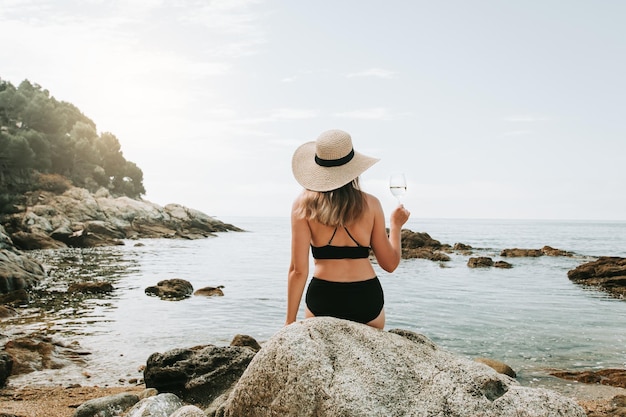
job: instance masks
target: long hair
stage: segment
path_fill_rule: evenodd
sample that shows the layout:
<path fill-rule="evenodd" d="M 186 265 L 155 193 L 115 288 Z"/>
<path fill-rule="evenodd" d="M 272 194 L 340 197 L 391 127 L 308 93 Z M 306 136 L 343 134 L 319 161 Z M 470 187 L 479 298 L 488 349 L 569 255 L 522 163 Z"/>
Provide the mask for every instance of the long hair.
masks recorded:
<path fill-rule="evenodd" d="M 320 192 L 305 190 L 300 206 L 297 209 L 297 214 L 309 220 L 312 220 L 328 226 L 344 226 L 357 220 L 364 212 L 366 208 L 366 201 L 362 191 L 360 189 L 358 177 L 351 182 L 337 189 L 325 192 Z"/>

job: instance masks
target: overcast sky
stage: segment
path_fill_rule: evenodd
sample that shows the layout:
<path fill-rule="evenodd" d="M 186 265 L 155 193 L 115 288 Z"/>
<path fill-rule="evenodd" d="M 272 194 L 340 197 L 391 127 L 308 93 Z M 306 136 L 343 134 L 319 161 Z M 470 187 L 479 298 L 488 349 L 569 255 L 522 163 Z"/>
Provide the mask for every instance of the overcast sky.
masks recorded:
<path fill-rule="evenodd" d="M 338 128 L 351 132 L 356 150 L 383 159 L 361 177 L 364 189 L 378 196 L 388 213 L 396 204 L 387 187 L 390 172 L 404 171 L 410 183 L 405 201 L 414 218 L 473 218 L 626 220 L 626 2 L 621 0 L 437 1 L 360 1 L 134 0 L 0 0 L 0 77 L 17 86 L 24 78 L 49 90 L 56 99 L 73 103 L 95 122 L 99 132 L 113 132 L 121 142 L 124 155 L 143 169 L 147 200 L 163 205 L 174 201 L 218 217 L 242 215 L 287 216 L 300 187 L 291 175 L 291 157 L 298 144 L 315 139 L 324 130 Z"/>

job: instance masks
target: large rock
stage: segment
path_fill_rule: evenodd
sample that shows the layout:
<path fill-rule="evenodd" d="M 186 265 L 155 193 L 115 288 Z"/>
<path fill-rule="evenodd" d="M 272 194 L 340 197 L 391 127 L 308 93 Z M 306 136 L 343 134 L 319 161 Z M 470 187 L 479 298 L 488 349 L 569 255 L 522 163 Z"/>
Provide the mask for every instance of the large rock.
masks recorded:
<path fill-rule="evenodd" d="M 594 261 L 580 265 L 567 273 L 569 279 L 578 284 L 593 286 L 597 286 L 611 294 L 622 298 L 626 298 L 626 258 L 616 257 L 602 257 Z"/>
<path fill-rule="evenodd" d="M 512 378 L 499 374 L 488 366 L 453 354 L 439 348 L 424 336 L 407 331 L 382 331 L 360 324 L 328 317 L 319 317 L 292 324 L 283 328 L 270 339 L 252 361 L 227 399 L 217 410 L 216 416 L 320 416 L 395 416 L 498 417 L 505 416 L 528 417 L 585 417 L 585 412 L 572 400 L 545 389 L 522 387 Z"/>
<path fill-rule="evenodd" d="M 0 294 L 2 294 L 22 289 L 27 289 L 34 286 L 42 279 L 46 277 L 46 272 L 41 264 L 21 253 L 5 249 L 0 249 Z"/>
<path fill-rule="evenodd" d="M 207 406 L 217 397 L 232 388 L 255 355 L 255 351 L 247 347 L 232 346 L 222 347 L 209 345 L 185 349 L 180 348 L 171 350 L 164 353 L 154 353 L 148 358 L 144 372 L 144 381 L 147 388 L 154 388 L 161 392 L 167 392 L 175 394 L 186 402 L 193 404 Z"/>
<path fill-rule="evenodd" d="M 27 193 L 25 206 L 22 211 L 4 216 L 2 220 L 8 235 L 8 241 L 23 249 L 40 249 L 66 245 L 74 247 L 89 247 L 121 244 L 123 239 L 144 238 L 160 238 L 164 237 L 193 239 L 213 236 L 215 232 L 240 231 L 237 227 L 222 222 L 199 211 L 175 204 L 170 204 L 163 207 L 145 200 L 136 200 L 126 197 L 113 198 L 105 191 L 93 194 L 84 189 L 73 187 L 60 195 L 50 192 L 40 191 Z M 0 235 L 0 246 L 3 241 Z"/>

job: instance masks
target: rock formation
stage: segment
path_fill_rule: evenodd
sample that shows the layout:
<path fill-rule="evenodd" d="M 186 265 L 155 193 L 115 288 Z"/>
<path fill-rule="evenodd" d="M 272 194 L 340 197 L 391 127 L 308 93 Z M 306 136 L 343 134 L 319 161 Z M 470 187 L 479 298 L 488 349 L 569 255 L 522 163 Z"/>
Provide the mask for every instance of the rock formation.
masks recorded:
<path fill-rule="evenodd" d="M 319 317 L 292 324 L 283 328 L 268 341 L 252 361 L 226 400 L 214 414 L 221 417 L 245 416 L 249 417 L 275 415 L 304 417 L 309 416 L 437 416 L 457 417 L 466 416 L 498 417 L 502 416 L 533 417 L 550 416 L 585 417 L 585 412 L 572 400 L 545 389 L 522 387 L 514 379 L 498 373 L 486 365 L 457 356 L 439 348 L 424 336 L 408 331 L 382 331 L 357 323 L 326 317 Z"/>
<path fill-rule="evenodd" d="M 222 222 L 199 211 L 174 204 L 170 204 L 163 207 L 147 201 L 124 197 L 112 198 L 104 188 L 94 195 L 85 189 L 73 187 L 59 195 L 46 191 L 31 192 L 27 194 L 26 203 L 17 213 L 5 215 L 2 220 L 6 230 L 16 246 L 21 249 L 57 248 L 66 246 L 79 247 L 89 247 L 122 244 L 121 239 L 152 238 L 182 238 L 193 239 L 213 236 L 215 232 L 240 231 L 237 227 Z"/>

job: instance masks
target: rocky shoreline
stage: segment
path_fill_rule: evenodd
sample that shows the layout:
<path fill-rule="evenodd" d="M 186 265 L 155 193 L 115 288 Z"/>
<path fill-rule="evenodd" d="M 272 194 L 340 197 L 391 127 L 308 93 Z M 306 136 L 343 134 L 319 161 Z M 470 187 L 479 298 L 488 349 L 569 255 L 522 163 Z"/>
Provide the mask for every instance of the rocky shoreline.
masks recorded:
<path fill-rule="evenodd" d="M 140 417 L 307 415 L 331 416 L 340 415 L 422 415 L 425 411 L 445 416 L 509 416 L 513 411 L 519 416 L 559 416 L 578 417 L 623 416 L 626 409 L 626 389 L 597 383 L 565 383 L 546 389 L 520 386 L 512 376 L 515 372 L 500 362 L 478 358 L 473 361 L 447 352 L 422 335 L 401 329 L 381 331 L 359 324 L 331 318 L 317 318 L 296 323 L 283 329 L 262 344 L 247 335 L 236 335 L 228 346 L 205 345 L 174 349 L 150 355 L 143 370 L 143 379 L 105 387 L 53 384 L 46 386 L 0 387 L 0 416 L 21 417 L 43 415 L 50 417 L 65 416 L 81 417 L 110 416 Z"/>
<path fill-rule="evenodd" d="M 82 189 L 73 188 L 60 195 L 47 192 L 35 192 L 28 195 L 26 206 L 17 208 L 15 213 L 3 217 L 0 226 L 0 318 L 19 314 L 19 308 L 29 304 L 30 291 L 46 274 L 44 268 L 28 256 L 27 250 L 119 245 L 130 239 L 153 238 L 196 239 L 214 236 L 216 232 L 243 231 L 195 210 L 178 205 L 159 206 L 145 201 L 111 197 L 105 190 L 93 195 Z M 540 249 L 504 249 L 499 254 L 501 259 L 472 255 L 475 249 L 462 243 L 443 244 L 424 233 L 402 230 L 403 258 L 425 258 L 442 264 L 448 261 L 450 253 L 460 253 L 469 257 L 467 264 L 468 268 L 513 268 L 512 264 L 504 260 L 519 257 L 559 256 L 578 257 L 587 261 L 567 274 L 572 282 L 586 286 L 593 285 L 622 300 L 626 292 L 626 259 L 611 257 L 590 258 L 546 246 Z M 134 398 L 124 400 L 134 404 L 140 402 L 142 396 L 160 398 L 158 394 L 170 393 L 176 396 L 180 403 L 170 396 L 164 401 L 178 404 L 178 410 L 187 405 L 196 407 L 204 414 L 197 414 L 198 410 L 185 409 L 186 415 L 243 415 L 227 411 L 226 400 L 260 347 L 248 339 L 247 343 L 233 341 L 233 346 L 242 349 L 247 359 L 238 362 L 239 368 L 229 368 L 236 359 L 229 356 L 207 362 L 216 365 L 207 367 L 191 382 L 185 380 L 184 388 L 175 390 L 154 383 L 148 367 L 144 371 L 144 379 L 137 378 L 127 382 Z M 617 369 L 576 374 L 566 371 L 555 371 L 554 375 L 563 379 L 564 395 L 574 397 L 589 416 L 611 416 L 626 415 L 626 371 Z M 39 369 L 63 366 L 67 360 L 79 363 L 83 354 L 77 346 L 67 346 L 54 339 L 36 336 L 7 341 L 0 353 L 0 388 L 13 375 L 29 372 L 29 364 L 37 362 Z M 179 280 L 168 280 L 146 289 L 146 293 L 170 299 L 180 299 L 191 295 L 194 289 Z M 199 380 L 206 381 L 222 373 L 221 391 L 208 395 L 199 388 Z M 72 286 L 72 292 L 107 292 L 97 283 L 91 282 Z M 19 396 L 19 389 L 10 385 L 0 389 L 0 396 Z M 207 287 L 195 292 L 202 295 L 222 295 L 219 288 Z M 12 412 L 20 407 L 9 410 L 0 409 L 0 416 L 28 416 L 36 414 Z M 111 387 L 106 387 L 90 392 L 96 397 L 104 397 Z M 570 380 L 579 381 L 577 387 L 585 386 L 576 394 L 572 393 Z M 155 390 L 136 395 L 143 384 Z M 191 348 L 190 358 L 208 347 Z M 408 335 L 408 339 L 417 339 L 429 345 L 421 335 Z M 405 388 L 406 381 L 396 381 L 390 384 Z M 31 394 L 38 389 L 45 391 L 51 387 L 31 387 Z M 208 397 L 221 400 L 209 407 Z M 527 415 L 580 415 L 555 413 Z M 85 387 L 69 386 L 63 388 L 70 390 Z M 567 412 L 579 413 L 575 406 Z M 349 335 L 358 330 L 350 329 Z M 216 414 L 221 407 L 223 414 Z M 225 348 L 216 348 L 220 353 Z"/>

